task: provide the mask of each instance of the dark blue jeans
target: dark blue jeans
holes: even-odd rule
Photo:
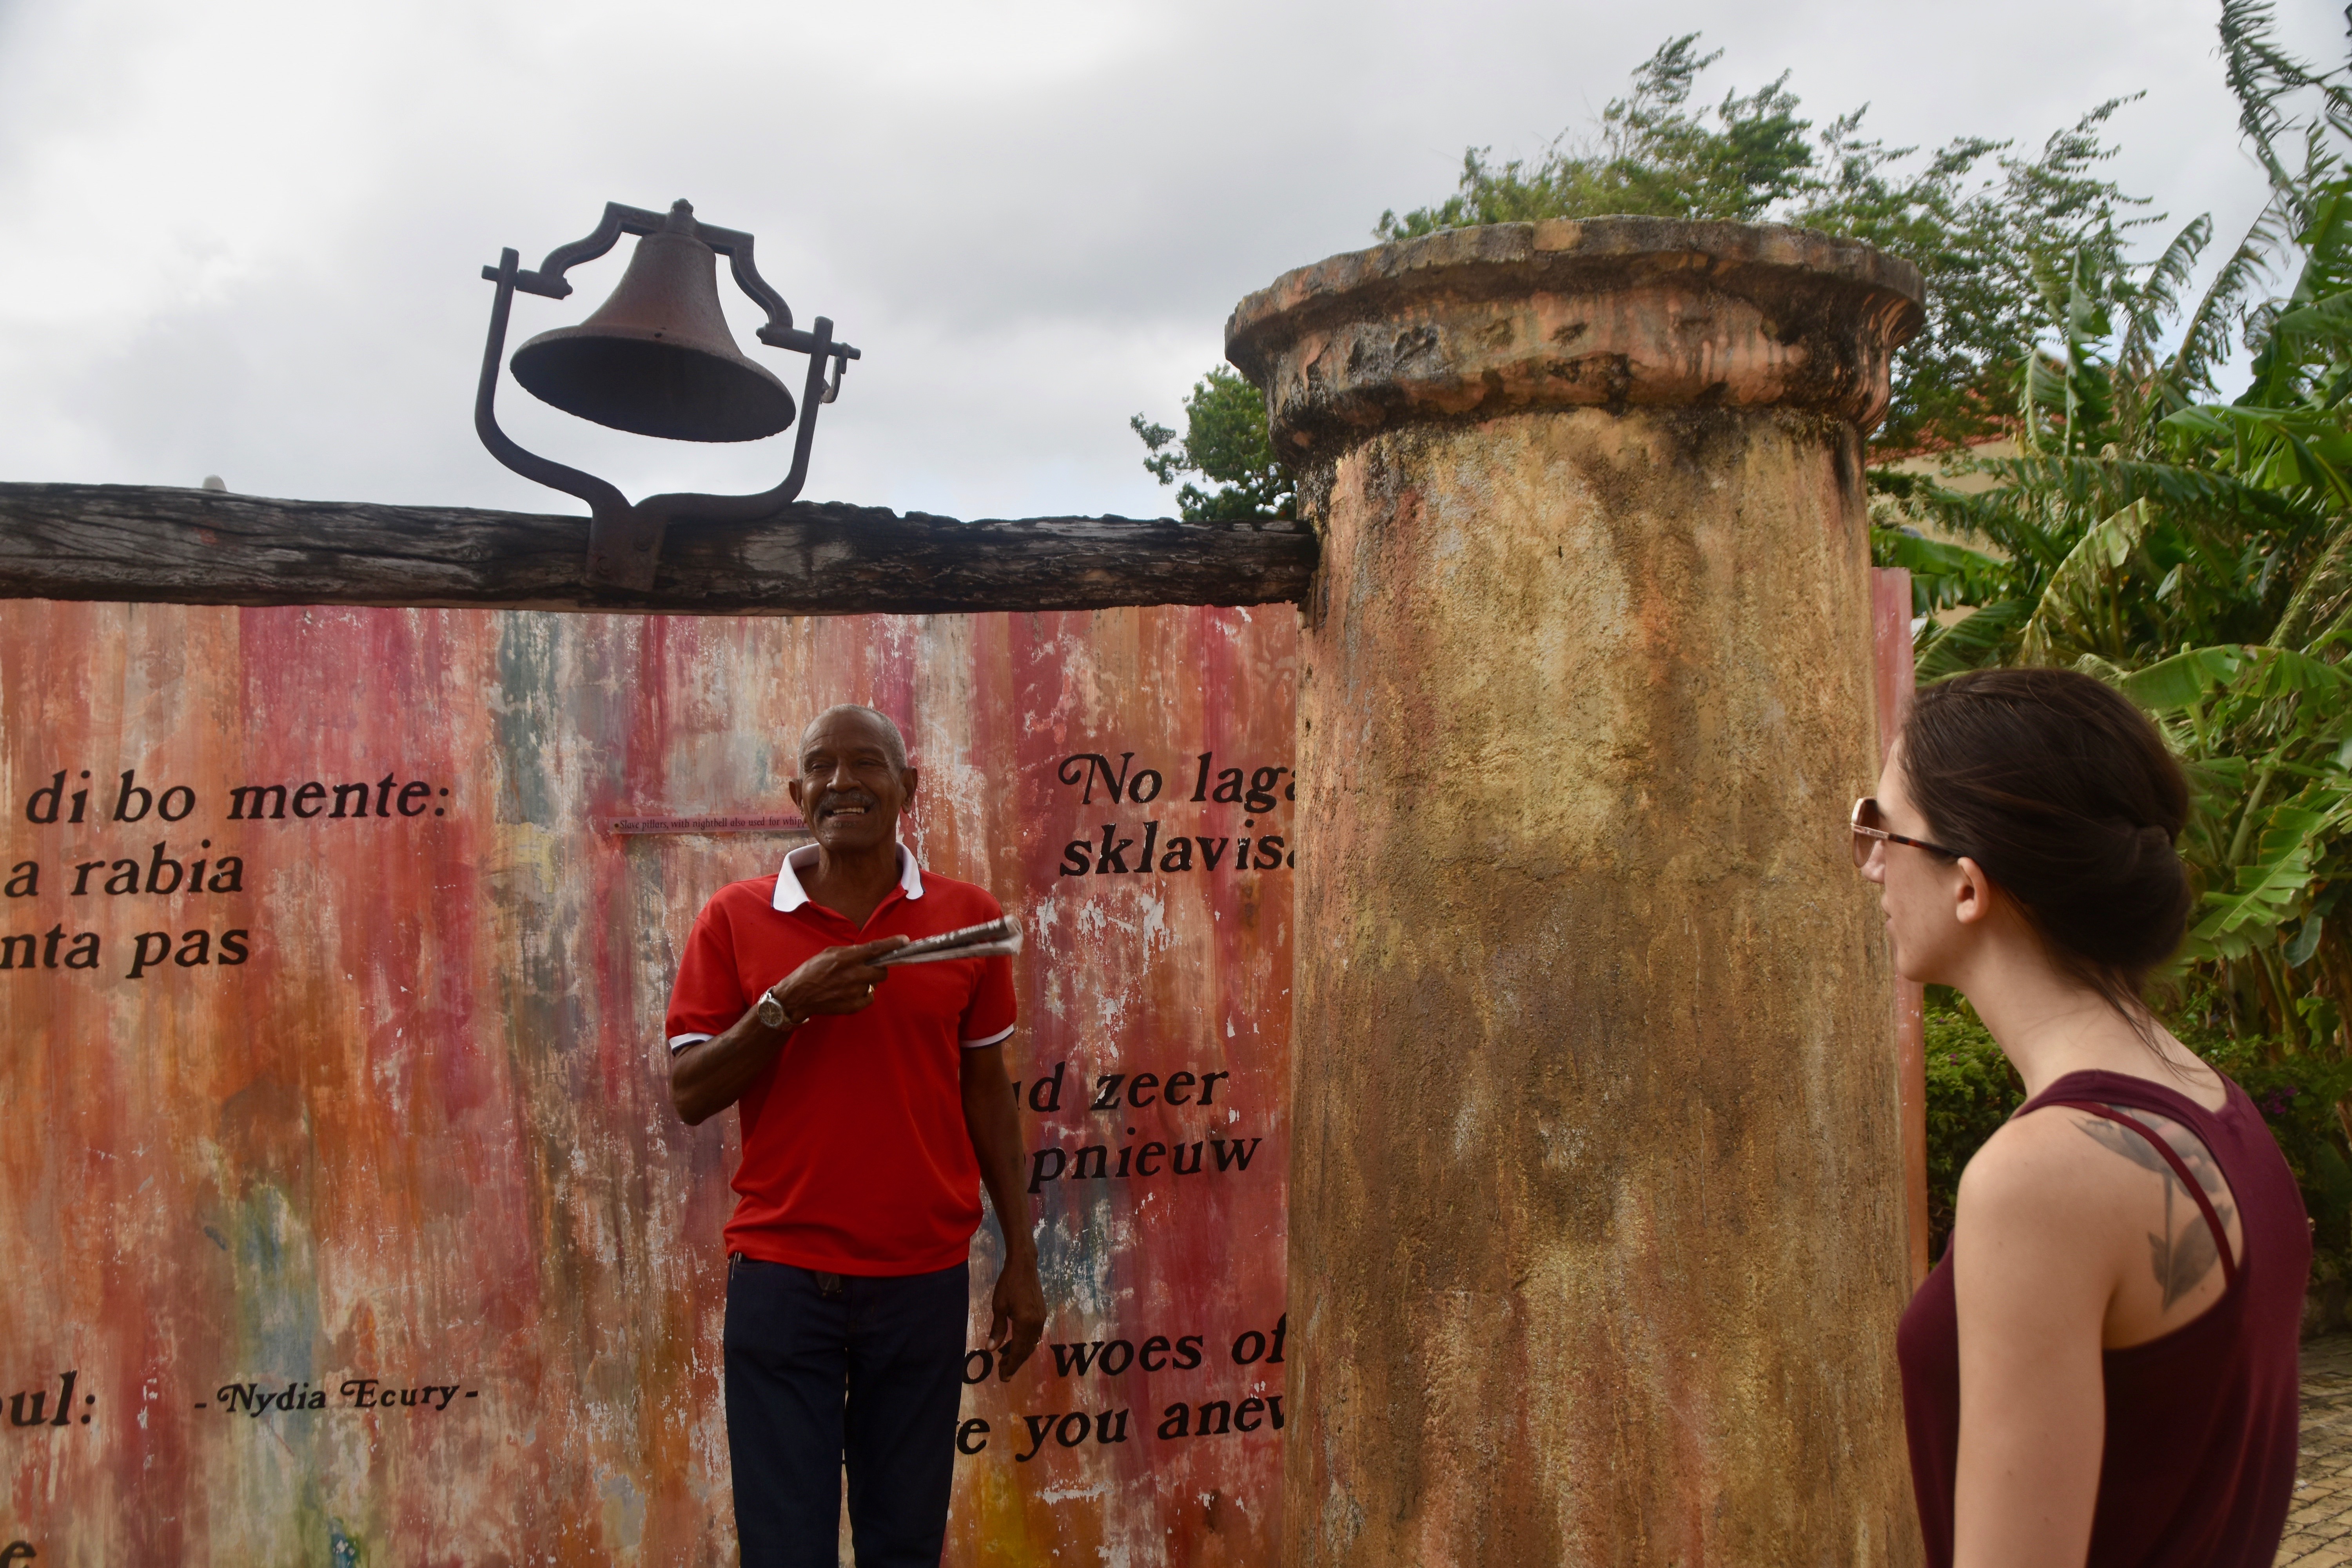
[[[951,1485],[968,1316],[969,1265],[922,1275],[888,1278],[825,1275],[737,1255],[730,1258],[724,1336],[725,1396],[738,1534],[743,1568],[835,1568],[844,1467],[856,1568],[936,1568],[941,1553]]]

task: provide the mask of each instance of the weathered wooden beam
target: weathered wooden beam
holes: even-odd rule
[[[161,487],[0,484],[0,597],[208,604],[448,606],[727,615],[906,614],[1096,608],[1127,605],[1253,605],[1300,598],[1318,558],[1315,538],[1297,524],[1224,525],[1104,517],[971,521],[831,503],[797,503],[757,523],[672,523],[651,592],[616,590],[585,581],[588,518],[288,500]]]

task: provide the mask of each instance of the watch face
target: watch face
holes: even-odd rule
[[[782,1026],[786,1020],[786,1013],[781,1003],[771,994],[763,994],[758,1005],[756,1011],[759,1020],[765,1026],[772,1028]]]

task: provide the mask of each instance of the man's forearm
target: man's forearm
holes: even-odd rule
[[[693,1126],[735,1103],[774,1058],[789,1037],[796,1021],[789,1020],[785,1027],[772,1029],[759,1021],[755,1011],[747,1011],[738,1022],[721,1034],[681,1049],[671,1061],[670,1083],[674,1106],[682,1121]]]
[[[963,1063],[962,1096],[965,1123],[984,1184],[1003,1232],[1008,1258],[1034,1259],[1035,1249],[1026,1196],[1021,1184],[1021,1137],[1009,1079],[1003,1068],[1001,1047],[973,1048]]]
[[[983,1181],[1003,1233],[1008,1260],[1018,1258],[1034,1261],[1035,1248],[1029,1206],[1020,1176],[1022,1153],[1018,1122],[1009,1092],[968,1119]]]

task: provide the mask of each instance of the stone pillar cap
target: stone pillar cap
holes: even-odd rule
[[[1866,431],[1885,413],[1892,353],[1924,323],[1924,283],[1916,266],[1864,244],[1790,226],[1618,216],[1459,228],[1335,257],[1287,273],[1237,305],[1226,326],[1227,358],[1266,393],[1276,447],[1292,461],[1320,459],[1383,426],[1433,419],[1475,418],[1543,406],[1785,407],[1851,421]]]

